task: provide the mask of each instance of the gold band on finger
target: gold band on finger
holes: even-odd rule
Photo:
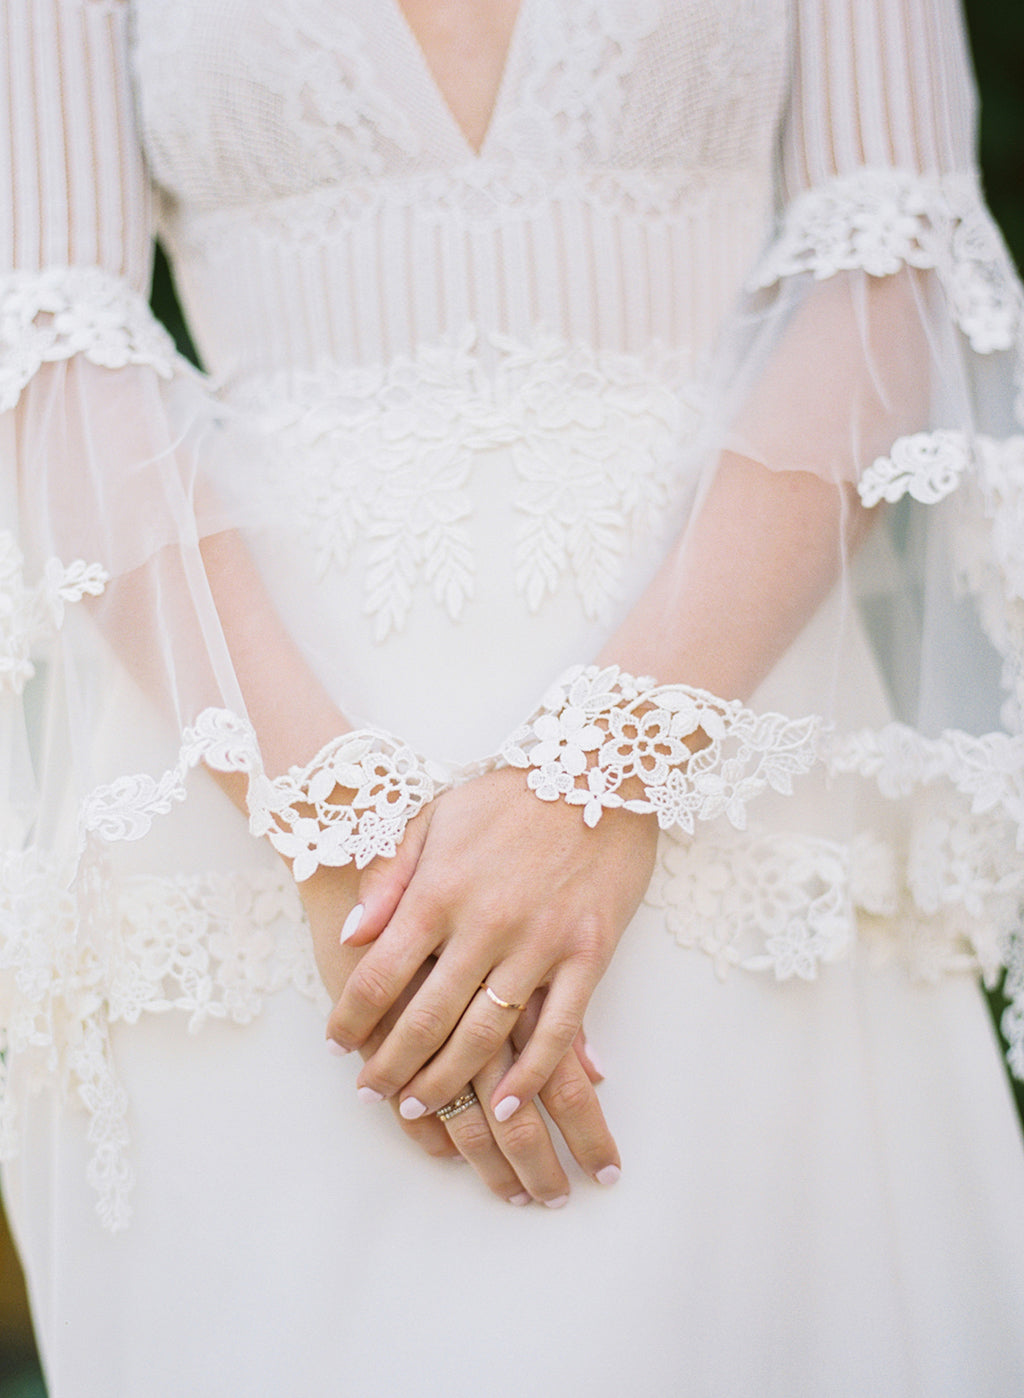
[[[469,1086],[449,1103],[437,1110],[436,1117],[441,1121],[445,1123],[478,1103],[478,1099],[473,1087]]]
[[[517,1012],[521,1012],[525,1010],[527,1004],[506,1001],[498,996],[487,983],[481,983],[480,989],[484,990],[489,999],[500,1008]]]

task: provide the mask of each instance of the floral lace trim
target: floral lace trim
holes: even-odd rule
[[[661,537],[703,417],[699,392],[673,380],[674,357],[652,353],[650,360],[598,352],[542,332],[529,344],[496,335],[481,338],[471,328],[459,341],[432,346],[368,369],[325,368],[316,374],[248,379],[233,397],[282,447],[288,467],[263,485],[277,518],[290,516],[309,538],[318,575],[360,560],[365,614],[373,618],[377,641],[402,628],[412,603],[417,578],[427,581],[436,603],[455,621],[473,595],[478,564],[473,521],[473,468],[487,448],[510,447],[513,457],[513,558],[517,590],[534,613],[570,577],[587,616],[598,616],[616,594],[631,545]],[[300,500],[290,486],[299,462],[305,484]]]
[[[133,877],[114,884],[99,862],[86,863],[70,883],[37,852],[10,852],[0,860],[0,1017],[5,1027],[7,1062],[26,1054],[35,1079],[59,1081],[64,1091],[74,1091],[89,1114],[88,1138],[93,1151],[87,1175],[98,1196],[97,1213],[112,1232],[128,1226],[132,1180],[127,1097],[119,1081],[111,1050],[109,1025],[136,1022],[146,1013],[184,1012],[193,1033],[211,1018],[247,1024],[260,1012],[267,996],[290,985],[327,1010],[327,997],[317,977],[310,940],[296,891],[284,871],[172,878]],[[8,1158],[16,1149],[18,1130],[15,1108],[0,1082],[0,1158]]]
[[[1017,831],[1016,846],[1024,851],[1024,736],[994,732],[978,737],[959,730],[948,730],[937,738],[927,738],[903,723],[890,723],[879,729],[823,736],[820,753],[828,771],[835,776],[853,774],[875,781],[882,796],[894,801],[906,798],[918,790],[942,782],[970,800],[973,813],[1009,821]]]
[[[133,1180],[128,1102],[112,1056],[109,1025],[137,1023],[144,1014],[176,1012],[186,1015],[191,1033],[213,1018],[245,1025],[259,1014],[268,996],[291,986],[325,1011],[330,1007],[316,973],[308,932],[294,885],[283,870],[176,877],[135,876],[113,881],[99,859],[85,865],[70,883],[36,851],[9,853],[0,862],[0,1020],[6,1025],[6,1064],[25,1055],[35,1081],[56,1081],[79,1098],[89,1115],[90,1185],[98,1192],[98,1216],[111,1231],[128,1226]],[[1020,944],[1013,936],[1024,908],[1024,865],[1015,851],[1012,824],[994,823],[943,793],[919,812],[906,854],[866,833],[847,845],[798,834],[705,835],[695,842],[664,842],[646,902],[665,911],[668,929],[682,946],[710,956],[722,977],[732,968],[788,979],[814,981],[825,966],[846,956],[859,936],[875,963],[898,962],[923,979],[980,972],[992,983],[1003,960],[1011,967],[1006,990],[1015,997],[1005,1023],[1014,1071],[1024,1070],[1024,976]],[[9,1158],[17,1148],[18,1120],[0,1074],[0,1157]]]
[[[493,130],[489,133],[488,147],[514,156],[528,153],[531,160],[550,163],[586,154],[590,160],[603,161],[611,157],[620,120],[626,80],[635,69],[639,44],[655,32],[660,18],[658,0],[636,0],[625,6],[618,0],[580,0],[567,7],[540,2],[525,16],[532,21],[528,61],[515,100],[496,112]]]
[[[875,781],[889,800],[914,796],[909,842],[901,849],[863,834],[848,847],[802,834],[732,833],[724,823],[702,829],[699,840],[664,840],[648,901],[666,909],[667,925],[680,942],[712,956],[721,974],[731,967],[809,981],[863,936],[875,961],[896,960],[923,977],[980,971],[991,983],[1001,963],[1009,966],[1007,1028],[1014,1068],[1024,1070],[1024,961],[1019,939],[1024,897],[1024,739],[951,733],[930,741],[899,725],[839,738],[768,716],[768,731],[793,731],[778,753],[763,732],[751,735],[745,710],[679,692],[722,746],[732,719],[754,753],[754,765],[709,774],[706,809],[683,808],[689,822],[723,813],[739,825],[748,801],[769,783],[783,791],[818,749],[832,775],[855,773]],[[0,1064],[0,1150],[13,1151],[18,1133],[12,1101],[3,1099],[3,1071],[23,1055],[32,1074],[76,1093],[90,1115],[89,1137],[94,1153],[88,1172],[105,1226],[116,1230],[128,1224],[131,1177],[126,1100],[111,1057],[109,1024],[137,1022],[144,1013],[184,1012],[193,1031],[212,1018],[249,1023],[271,993],[291,985],[326,1009],[294,885],[283,869],[226,875],[115,879],[107,868],[101,841],[138,838],[184,794],[183,775],[201,759],[225,770],[247,770],[259,790],[261,771],[250,728],[229,713],[208,709],[185,735],[179,765],[161,778],[131,777],[95,793],[82,810],[83,855],[73,876],[33,849],[0,855],[0,1011],[7,1061]],[[575,745],[585,757],[584,728],[560,706],[559,734],[542,737],[562,754]],[[607,675],[593,670],[573,696],[585,721],[587,698],[609,693]],[[637,764],[671,755],[655,741],[652,752],[634,748]],[[762,766],[762,750],[781,760],[773,782]],[[683,704],[664,713],[686,714]]]
[[[267,22],[265,44],[251,48],[250,61],[257,63],[261,82],[268,91],[283,98],[289,128],[302,136],[307,163],[306,174],[316,180],[360,173],[376,178],[384,171],[387,155],[406,161],[420,154],[423,137],[402,109],[379,84],[372,60],[366,50],[364,29],[339,6],[326,0],[279,0],[261,11]]]
[[[848,956],[856,940],[862,941],[873,964],[900,963],[914,978],[934,981],[947,974],[979,974],[994,985],[1018,930],[1024,901],[1024,864],[1016,853],[1013,825],[973,814],[962,800],[947,791],[918,807],[905,851],[864,831],[848,844],[795,833],[716,837],[703,831],[698,841],[663,841],[655,873],[645,901],[665,912],[667,926],[681,946],[710,956],[721,979],[732,969],[771,974],[776,980],[816,980],[825,966]]]
[[[54,556],[46,562],[41,580],[33,587],[26,585],[23,573],[23,558],[11,531],[0,531],[0,694],[21,694],[26,684],[36,673],[31,656],[35,646],[56,636],[63,623],[65,607],[87,596],[100,596],[109,576],[99,565],[77,561],[67,566]]]
[[[935,505],[960,488],[954,528],[954,556],[961,587],[977,599],[982,626],[1004,660],[1003,686],[1011,697],[1006,719],[1009,728],[1019,728],[1024,710],[1024,436],[1014,435],[1002,440],[955,430],[939,430],[898,439],[887,457],[879,457],[863,475],[857,488],[864,504],[870,508],[882,501],[894,503],[907,495],[921,503]]]
[[[820,280],[846,270],[862,270],[875,277],[895,274],[903,265],[937,271],[958,324],[979,354],[1013,348],[1020,335],[1024,303],[1013,265],[999,231],[984,206],[975,176],[965,174],[931,178],[897,170],[865,169],[805,192],[789,205],[780,233],[751,278],[751,289],[767,288],[783,277],[809,272]]]
[[[131,364],[146,364],[167,379],[173,374],[175,355],[173,340],[152,316],[145,299],[120,278],[95,267],[65,267],[36,272],[15,271],[0,279],[0,412],[14,408],[24,387],[45,363],[69,359],[79,354],[102,367],[119,368]]]
[[[791,795],[793,777],[807,772],[815,764],[821,721],[815,717],[792,721],[778,714],[757,715],[736,701],[725,701],[685,685],[657,685],[648,677],[632,677],[614,666],[570,668],[548,691],[536,713],[501,746],[501,759],[511,766],[529,770],[528,785],[540,799],[582,806],[584,823],[595,827],[605,809],[622,808],[637,813],[656,814],[661,828],[694,833],[696,821],[712,821],[724,815],[738,831],[746,827],[746,805],[767,789]],[[643,798],[623,794],[631,785],[643,788]],[[686,742],[697,737],[702,745],[694,752]]]
[[[341,867],[353,862],[361,870],[375,857],[393,857],[409,822],[447,786],[445,770],[421,759],[410,748],[382,731],[363,729],[336,737],[303,767],[292,767],[286,775],[260,784],[256,801],[250,796],[252,834],[266,834],[272,846],[290,862],[296,883],[308,879],[319,866]]]

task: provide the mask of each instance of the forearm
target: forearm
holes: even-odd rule
[[[727,698],[747,698],[784,653],[839,578],[845,561],[866,535],[870,517],[850,485],[823,480],[807,471],[774,471],[732,453],[724,454],[690,525],[632,611],[603,648],[599,661],[618,664],[634,674],[651,674],[661,682],[683,682]]]

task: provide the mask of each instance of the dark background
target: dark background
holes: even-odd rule
[[[964,0],[982,98],[981,159],[988,200],[1020,268],[1024,267],[1024,0]],[[0,1221],[0,1398],[46,1398],[32,1353],[31,1334],[17,1264]],[[155,280],[153,305],[178,334],[182,328],[172,298],[165,266],[159,264]],[[1018,1083],[1018,1102],[1024,1113],[1024,1092]],[[992,997],[996,1014],[1001,1006],[998,997]],[[123,1398],[146,1398],[143,1394]]]

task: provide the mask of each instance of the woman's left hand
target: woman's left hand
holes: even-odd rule
[[[519,1010],[540,986],[547,989],[538,1020],[518,1057],[491,1092],[490,1105],[501,1122],[540,1092],[579,1034],[587,1004],[650,880],[658,832],[655,817],[608,809],[594,829],[585,826],[579,808],[537,800],[519,770],[503,769],[485,774],[441,796],[426,813],[428,824],[414,872],[388,925],[348,979],[329,1020],[328,1034],[347,1048],[360,1048],[431,955],[436,962],[359,1075],[359,1086],[388,1099],[401,1094],[400,1111],[408,1121],[433,1112],[457,1095],[493,1058],[517,1024]],[[360,945],[362,928],[350,941]]]

